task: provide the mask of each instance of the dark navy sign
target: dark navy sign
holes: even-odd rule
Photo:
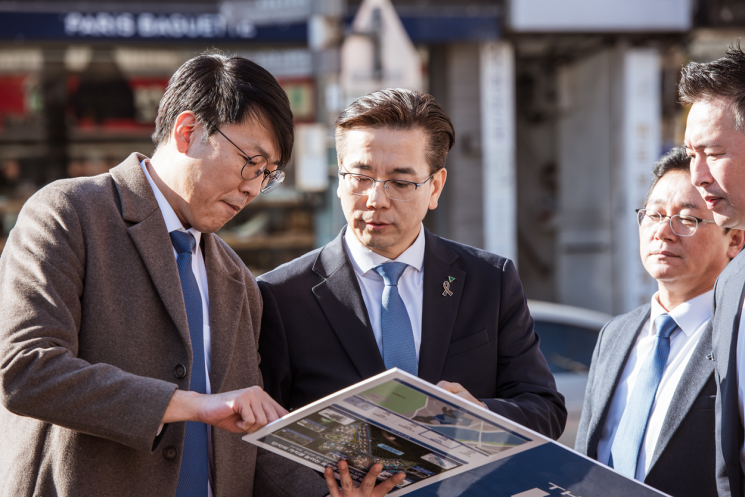
[[[257,26],[245,20],[229,24],[226,18],[218,13],[178,14],[83,12],[49,13],[0,12],[0,39],[22,40],[85,40],[190,41],[206,40],[307,43],[307,23],[302,23]]]

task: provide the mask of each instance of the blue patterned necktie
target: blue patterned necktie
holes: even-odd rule
[[[382,353],[385,365],[387,369],[396,367],[414,375],[418,375],[418,365],[411,323],[404,303],[400,296],[398,289],[398,281],[408,265],[400,262],[388,262],[375,267],[372,269],[384,279],[385,286],[382,296],[381,325],[383,349]]]
[[[177,253],[177,263],[187,315],[193,356],[190,380],[190,390],[201,393],[206,393],[206,380],[203,331],[203,314],[201,294],[192,267],[192,253],[196,245],[196,241],[191,233],[178,231],[169,233],[173,245]],[[208,454],[208,426],[202,423],[186,421],[186,427],[184,444],[176,497],[206,497],[208,493],[209,465]]]
[[[645,359],[622,416],[611,450],[609,465],[618,472],[633,479],[636,475],[639,455],[652,406],[668,359],[670,348],[670,336],[678,326],[672,317],[667,314],[662,314],[655,319],[656,337],[654,348]]]

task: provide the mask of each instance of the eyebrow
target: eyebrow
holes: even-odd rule
[[[700,207],[692,203],[688,202],[683,202],[681,205],[682,208],[693,209],[700,209]],[[665,204],[667,201],[663,199],[657,198],[659,199],[652,199],[647,203],[650,205],[654,205]]]
[[[688,150],[711,148],[721,147],[721,144],[717,142],[705,142],[703,143],[691,145],[685,145],[685,148]]]
[[[403,174],[416,175],[416,172],[414,168],[406,166],[396,166],[393,170],[388,172],[388,174]],[[373,169],[370,165],[358,162],[356,162],[349,165],[349,169],[355,169],[367,171],[371,171]]]

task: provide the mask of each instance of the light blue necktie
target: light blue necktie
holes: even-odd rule
[[[375,267],[372,269],[384,279],[385,286],[382,296],[381,325],[382,331],[382,353],[385,365],[387,369],[396,367],[414,375],[418,375],[418,365],[411,322],[404,303],[400,296],[397,285],[400,278],[408,265],[400,262],[388,262]]]
[[[173,245],[177,253],[177,263],[186,309],[192,347],[193,358],[190,379],[190,390],[201,393],[206,393],[206,380],[203,331],[203,314],[201,294],[192,267],[192,253],[196,245],[196,241],[191,233],[178,231],[169,233]],[[207,425],[199,422],[186,422],[185,439],[176,495],[178,497],[207,497],[209,472]]]
[[[670,336],[678,326],[672,317],[667,314],[662,314],[655,319],[656,337],[654,349],[647,356],[640,370],[632,392],[624,411],[612,446],[609,466],[614,468],[618,472],[635,479],[639,455],[652,406],[668,359],[670,348]]]

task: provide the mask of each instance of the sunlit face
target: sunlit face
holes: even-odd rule
[[[693,103],[688,117],[685,138],[685,145],[691,160],[691,179],[706,202],[706,207],[714,212],[714,219],[720,226],[745,230],[745,134],[735,129],[733,114],[726,100],[720,99],[708,102],[704,101]]]
[[[222,126],[221,130],[235,145],[218,133],[213,134],[206,142],[203,138],[204,126],[195,123],[190,134],[182,130],[182,135],[188,135],[182,154],[183,158],[169,184],[177,195],[175,210],[183,224],[192,226],[201,232],[216,232],[258,195],[264,175],[259,169],[250,173],[256,179],[242,180],[241,169],[247,158],[234,145],[250,156],[260,154],[267,157],[270,171],[277,169],[277,155],[273,131],[253,119],[243,123]],[[251,165],[245,170],[248,174]]]
[[[375,252],[394,260],[414,242],[419,233],[421,223],[429,209],[435,209],[446,179],[446,169],[441,169],[428,181],[417,188],[412,199],[408,201],[392,200],[385,194],[383,183],[376,183],[374,189],[367,195],[358,196],[350,193],[344,185],[344,179],[340,176],[338,194],[348,226],[361,243]],[[339,158],[340,171],[366,175],[381,181],[391,179],[404,180],[422,183],[430,176],[430,169],[425,156],[428,136],[420,129],[396,130],[387,128],[375,129],[364,128],[349,130],[344,135],[344,156]]]
[[[640,253],[644,267],[653,278],[664,284],[673,284],[685,287],[685,291],[694,293],[698,290],[702,293],[712,288],[717,277],[731,259],[739,250],[739,246],[733,246],[731,242],[735,231],[726,234],[724,229],[712,223],[699,223],[697,230],[693,235],[685,237],[677,235],[671,230],[669,219],[665,218],[665,222],[655,228],[640,227]],[[672,216],[677,214],[693,216],[701,219],[712,220],[713,215],[691,182],[689,173],[682,171],[670,171],[660,179],[651,194],[646,208],[657,212],[664,216]]]

